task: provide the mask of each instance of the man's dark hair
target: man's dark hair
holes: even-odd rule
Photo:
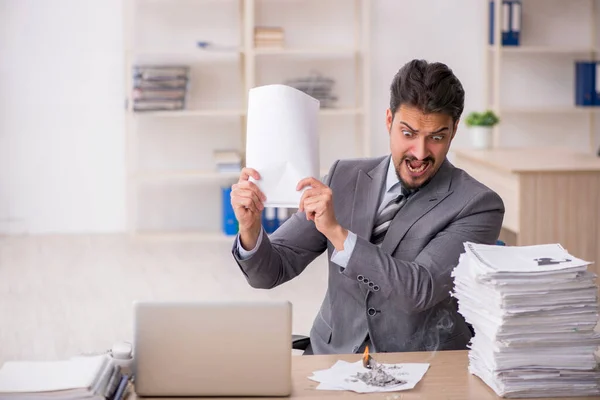
[[[464,90],[461,83],[448,66],[442,63],[429,63],[424,60],[412,60],[403,66],[396,74],[392,82],[390,90],[390,109],[394,115],[402,104],[419,108],[424,113],[441,113],[452,116],[454,123],[460,118],[464,108]]]

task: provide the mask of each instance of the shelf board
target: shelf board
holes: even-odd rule
[[[319,114],[325,116],[358,115],[363,113],[362,109],[358,108],[323,108],[319,110]]]
[[[136,173],[135,176],[139,181],[167,181],[190,180],[213,181],[219,181],[237,179],[240,174],[239,172],[225,173],[207,170],[185,170],[181,171],[151,172]]]
[[[187,110],[165,111],[152,111],[132,112],[132,114],[142,117],[146,116],[153,117],[236,117],[243,116],[247,114],[246,110],[239,109],[239,110],[234,109],[228,110],[227,109],[221,110],[215,109],[213,110]],[[358,108],[323,108],[319,110],[319,115],[325,116],[359,115],[363,113],[362,109]]]
[[[246,115],[246,111],[241,109],[214,109],[210,110],[181,110],[167,111],[169,110],[161,111],[130,111],[133,115],[142,117],[146,116],[157,117],[237,117]]]
[[[321,48],[315,47],[317,48],[255,48],[252,50],[255,55],[279,55],[286,56],[284,55],[305,56],[351,56],[360,53],[360,49],[352,48],[325,47]]]
[[[204,62],[223,60],[236,60],[244,53],[244,49],[240,48],[229,50],[207,50],[192,47],[188,49],[174,50],[144,50],[128,51],[128,57],[135,63],[143,64],[160,63],[180,63],[185,64],[189,63]]]
[[[594,52],[596,49],[588,47],[570,47],[548,46],[504,46],[500,48],[502,53],[512,53],[535,54],[585,54]],[[489,46],[489,49],[494,52],[497,52],[497,47]]]
[[[502,114],[550,114],[548,113],[557,114],[579,114],[584,113],[596,112],[600,111],[600,107],[592,106],[585,107],[583,106],[545,106],[543,107],[507,107],[505,108],[501,107],[499,111]]]
[[[236,236],[229,236],[219,232],[189,231],[151,231],[142,230],[138,231],[132,232],[132,238],[137,240],[152,241],[196,241],[222,243],[233,243],[234,237]]]

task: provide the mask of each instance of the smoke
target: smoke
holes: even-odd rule
[[[440,344],[448,340],[452,335],[455,323],[449,311],[445,309],[432,309],[422,325],[413,335],[410,342],[419,344],[417,351],[426,351],[433,352],[432,357],[439,350]]]

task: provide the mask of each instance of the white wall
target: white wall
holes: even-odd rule
[[[479,0],[424,0],[414,1],[376,0],[372,13],[372,45],[371,88],[372,93],[371,108],[371,126],[373,137],[372,146],[373,152],[377,155],[389,152],[389,137],[385,127],[385,111],[389,106],[389,88],[394,75],[405,63],[415,58],[442,62],[448,65],[461,81],[466,93],[465,110],[479,109],[485,100],[484,84],[485,80],[485,67],[486,22],[481,16],[486,14],[487,2]],[[467,145],[468,139],[462,124],[452,146],[463,147]]]
[[[123,81],[122,8],[120,0],[0,0],[0,233],[86,232],[122,231],[125,221],[124,204]]]
[[[0,233],[87,232],[110,232],[125,230],[123,72],[122,13],[121,0],[0,0]],[[466,90],[465,112],[480,108],[484,101],[486,25],[485,17],[487,2],[479,0],[373,0],[372,14],[371,121],[373,153],[377,155],[388,153],[388,137],[383,121],[389,98],[389,85],[394,75],[403,64],[415,57],[447,63],[461,80]],[[453,147],[469,146],[466,131],[462,125]],[[515,145],[525,141],[520,134],[503,138],[503,145]],[[568,131],[563,122],[552,123],[557,134]],[[533,130],[544,121],[528,120]],[[533,143],[552,144],[532,138]],[[563,144],[573,139],[563,136]]]

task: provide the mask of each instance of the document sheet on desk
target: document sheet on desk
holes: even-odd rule
[[[361,361],[350,363],[345,361],[339,360],[330,369],[316,371],[308,378],[312,380],[321,383],[317,386],[317,390],[344,390],[353,391],[359,393],[384,392],[392,392],[413,389],[422,378],[429,368],[429,363],[412,363],[390,364],[383,364],[386,372],[404,383],[387,386],[378,386],[370,385],[356,377],[360,374],[368,373],[370,370],[364,367]]]
[[[296,186],[301,179],[308,177],[319,178],[319,158],[318,113],[320,105],[318,100],[292,87],[277,84],[258,87],[251,89],[249,95],[247,127],[246,166],[257,170],[262,178],[255,182],[267,198],[264,206],[293,208],[298,207],[302,192],[296,190]]]
[[[570,254],[559,244],[528,246],[495,246],[465,243],[465,250],[452,274],[455,286],[453,296],[457,298],[459,311],[474,328],[475,335],[471,341],[469,355],[469,371],[479,377],[499,395],[508,398],[551,397],[600,395],[600,372],[595,352],[600,344],[600,335],[598,331],[598,305],[596,275],[586,270],[589,263]]]
[[[93,399],[104,400],[111,397],[117,390],[123,376],[119,367],[112,362],[107,356],[77,356],[68,360],[48,361],[11,361],[4,363],[0,369],[0,400],[29,400],[48,399],[75,400],[84,399],[89,400]]]

